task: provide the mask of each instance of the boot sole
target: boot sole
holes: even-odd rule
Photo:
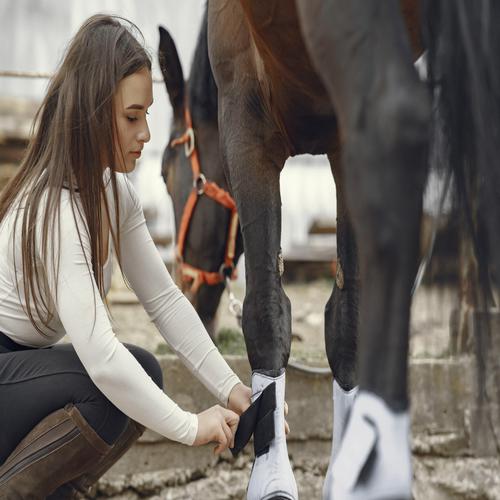
[[[269,494],[262,498],[262,500],[296,500],[295,498],[287,494],[284,495],[282,492],[274,492],[270,494]]]

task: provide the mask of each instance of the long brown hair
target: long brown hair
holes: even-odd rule
[[[35,319],[35,313],[45,327],[51,330],[49,325],[54,313],[45,273],[37,264],[41,260],[46,270],[50,264],[55,277],[58,273],[60,261],[54,250],[59,247],[53,239],[60,238],[60,204],[62,189],[68,189],[73,218],[82,217],[91,246],[91,266],[100,294],[104,298],[103,262],[101,251],[103,241],[101,228],[104,215],[110,218],[103,175],[106,166],[113,167],[114,158],[123,158],[123,153],[115,150],[116,129],[113,99],[118,83],[124,78],[146,67],[151,71],[151,58],[133,34],[141,32],[134,24],[118,16],[96,15],[85,21],[70,43],[59,67],[49,84],[47,93],[35,117],[32,136],[19,170],[0,194],[0,223],[14,203],[19,202],[24,211],[17,211],[13,232],[13,245],[15,249],[16,226],[21,218],[21,236],[23,283],[27,314],[31,322],[40,334],[47,336]],[[110,180],[115,206],[115,227],[120,228],[117,183],[114,169],[110,168]],[[109,224],[118,261],[121,265],[120,238]],[[33,230],[38,219],[42,223],[41,232]],[[41,236],[38,249],[37,233]],[[81,232],[77,233],[82,244]],[[36,214],[42,208],[43,214]]]

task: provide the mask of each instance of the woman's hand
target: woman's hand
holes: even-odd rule
[[[228,400],[228,408],[233,411],[240,415],[247,410],[251,403],[252,392],[251,388],[241,383],[235,385],[230,394]],[[290,429],[287,421],[285,419],[285,434],[288,435],[290,431]],[[288,406],[285,400],[284,405],[284,410],[285,418],[288,414]]]
[[[229,396],[227,405],[229,409],[235,412],[240,415],[247,410],[251,403],[252,392],[251,388],[241,383],[237,383],[232,389]]]
[[[239,417],[235,412],[216,405],[198,414],[198,431],[193,446],[198,446],[213,442],[219,443],[214,449],[214,454],[219,454],[230,447],[234,447],[234,437],[239,421]]]

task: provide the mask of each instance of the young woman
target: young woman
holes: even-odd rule
[[[151,60],[131,31],[131,22],[98,14],[85,22],[72,41],[37,114],[35,131],[20,169],[0,195],[0,498],[71,498],[92,485],[132,444],[146,427],[176,441],[194,446],[216,441],[218,454],[232,444],[239,416],[250,404],[251,389],[242,384],[214,346],[193,308],[172,281],[148,233],[139,200],[125,173],[131,172],[150,137],[146,114],[152,103]],[[139,347],[122,345],[113,333],[104,299],[110,285],[112,255],[116,256],[123,273],[163,337],[193,373],[228,409],[217,405],[197,415],[181,410],[162,390],[162,372],[154,356]],[[55,344],[67,333],[72,344]]]

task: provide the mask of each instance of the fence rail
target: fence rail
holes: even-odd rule
[[[53,74],[51,73],[42,72],[22,71],[4,70],[0,70],[0,77],[14,78],[37,79],[48,79],[52,78]],[[153,83],[162,83],[165,81],[159,77],[153,77]]]

